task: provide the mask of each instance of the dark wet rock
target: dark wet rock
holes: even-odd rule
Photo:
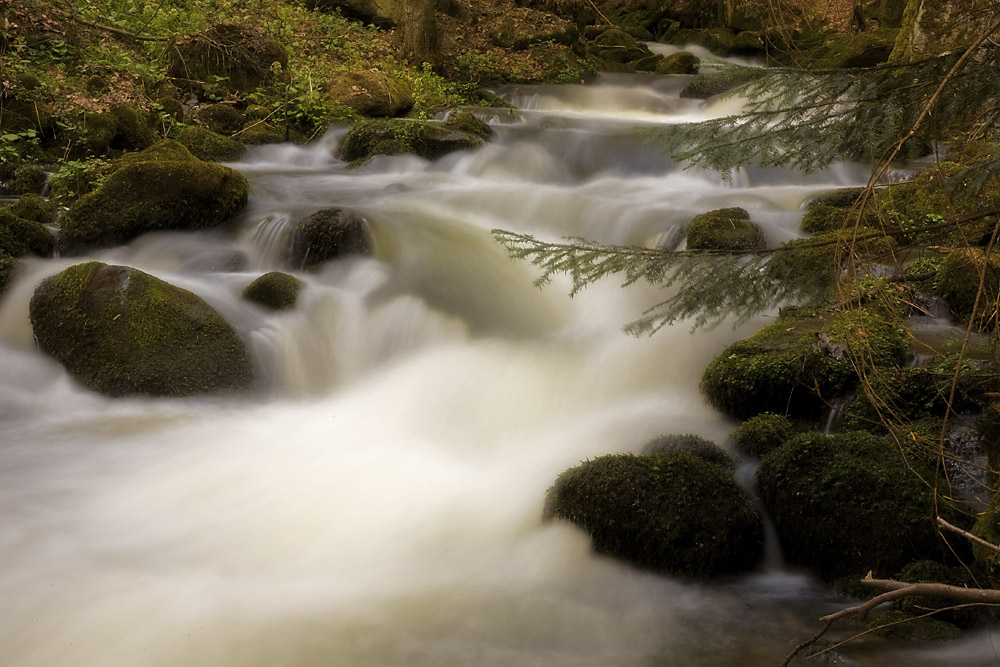
[[[373,255],[374,246],[369,226],[365,218],[358,214],[341,208],[328,208],[317,211],[296,223],[289,255],[290,264],[298,268],[312,268],[324,262],[342,257],[354,255]]]

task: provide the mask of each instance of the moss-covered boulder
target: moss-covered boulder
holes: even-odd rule
[[[199,122],[212,132],[228,137],[242,129],[246,123],[245,115],[231,105],[218,103],[205,106],[198,111],[196,118]]]
[[[933,498],[929,488],[901,456],[895,444],[867,433],[854,432],[830,437],[819,433],[807,433],[796,436],[761,459],[757,474],[760,495],[773,521],[786,558],[791,562],[812,568],[827,580],[872,572],[878,577],[891,577],[910,561],[944,557],[946,546],[937,535]]]
[[[413,90],[408,83],[379,71],[362,71],[341,74],[328,81],[326,87],[328,98],[334,104],[349,107],[363,116],[376,117],[394,117],[405,113],[413,107],[415,101]]]
[[[36,222],[40,224],[53,224],[56,219],[56,206],[49,201],[36,194],[29,194],[23,196],[15,202],[3,210],[17,217]]]
[[[941,263],[937,273],[937,283],[940,295],[944,297],[953,313],[963,320],[974,319],[980,329],[991,329],[996,326],[998,318],[996,307],[998,296],[1000,292],[1000,260],[995,253],[988,258],[981,248],[958,248],[949,253]],[[976,306],[977,294],[979,294],[978,306]]]
[[[624,31],[617,28],[610,28],[595,36],[587,47],[587,52],[595,57],[612,62],[622,64],[648,57],[651,53],[646,46]]]
[[[679,95],[681,98],[705,100],[715,96],[735,89],[747,83],[751,79],[750,75],[740,72],[733,73],[724,71],[707,77],[704,73],[696,78],[683,88]]]
[[[786,316],[751,337],[732,344],[710,362],[702,378],[701,390],[715,407],[730,415],[745,419],[763,412],[785,413],[810,418],[818,417],[826,407],[826,401],[849,393],[859,381],[851,353],[864,355],[867,362],[879,366],[895,366],[904,362],[909,352],[909,337],[901,325],[872,311],[860,309],[855,311],[814,316]]]
[[[247,350],[233,328],[198,296],[133,268],[91,262],[71,267],[39,284],[31,300],[29,310],[33,332],[41,350],[58,360],[82,385],[110,396],[132,395],[177,396],[245,390],[251,386],[253,375]]]
[[[355,124],[343,141],[340,154],[341,159],[351,162],[360,161],[375,155],[413,154],[432,160],[458,150],[465,150],[477,147],[484,143],[482,136],[443,123],[412,120],[387,119],[364,121]]]
[[[850,210],[845,208],[826,205],[818,205],[810,208],[803,217],[801,224],[801,231],[812,234],[840,230],[845,224],[850,224]]]
[[[762,413],[748,419],[735,429],[730,436],[737,450],[750,456],[760,457],[779,447],[792,437],[794,433],[793,423],[785,416],[772,413]]]
[[[250,25],[220,24],[205,31],[189,35],[176,35],[167,44],[167,73],[184,87],[201,84],[217,79],[222,80],[227,88],[238,91],[249,92],[262,86],[271,84],[275,79],[275,71],[288,70],[288,56],[286,50],[273,36],[261,29]]]
[[[667,56],[656,65],[655,72],[660,75],[681,74],[688,75],[697,73],[700,66],[700,59],[696,56],[689,52],[682,51]]]
[[[687,229],[687,249],[692,250],[711,250],[744,251],[761,250],[766,248],[762,232],[759,227],[750,221],[749,213],[745,209],[735,207],[714,210],[695,216]]]
[[[89,154],[103,155],[110,152],[131,151],[141,151],[156,142],[145,115],[130,105],[120,104],[113,106],[108,112],[89,113],[84,116],[84,123],[81,129],[81,142]]]
[[[317,211],[296,223],[289,252],[289,261],[292,266],[307,269],[336,258],[353,255],[371,255],[375,249],[369,226],[365,218],[354,212],[339,208],[328,208]]]
[[[734,459],[726,452],[709,439],[693,434],[670,434],[660,436],[649,441],[641,450],[642,455],[663,454],[674,452],[687,453],[712,463],[728,468],[736,467]]]
[[[39,222],[14,215],[11,210],[13,206],[0,210],[0,251],[10,256],[17,257],[27,255],[33,255],[41,257],[50,257],[53,253],[55,241],[51,233]]]
[[[212,162],[224,162],[240,160],[246,150],[246,146],[231,138],[216,133],[204,127],[198,126],[192,126],[187,128],[177,137],[177,141],[188,149],[193,156],[201,160]]]
[[[293,136],[286,136],[285,129],[278,128],[263,122],[258,122],[247,126],[239,133],[238,137],[244,144],[249,146],[256,145],[263,145],[281,143],[297,139],[297,135]]]
[[[590,534],[596,550],[622,559],[641,567],[672,574],[704,577],[746,571],[753,568],[763,554],[763,522],[749,496],[735,481],[732,474],[720,466],[686,453],[672,452],[647,456],[623,454],[603,456],[561,473],[547,493],[543,517],[548,520],[557,518],[572,522]]]
[[[61,218],[60,250],[67,253],[75,253],[89,247],[123,244],[149,231],[210,228],[226,221],[247,204],[249,185],[241,174],[226,167],[201,161],[175,141],[163,140],[146,151],[131,156],[94,191],[78,199]]]
[[[244,290],[242,294],[245,299],[272,310],[283,310],[293,308],[297,301],[298,295],[303,284],[299,279],[285,273],[274,271],[262,275],[250,283]]]

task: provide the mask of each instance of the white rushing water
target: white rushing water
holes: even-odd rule
[[[147,271],[201,295],[239,329],[255,356],[260,388],[248,398],[107,399],[84,390],[33,347],[27,305],[36,283],[79,259],[30,261],[0,305],[0,640],[2,665],[51,667],[244,666],[575,666],[772,665],[817,627],[814,619],[845,602],[805,576],[773,569],[726,581],[700,584],[643,573],[591,552],[585,535],[567,525],[542,525],[540,516],[545,490],[559,472],[591,456],[640,449],[652,436],[694,432],[721,442],[734,425],[705,404],[696,386],[711,356],[765,321],[692,333],[683,323],[642,340],[624,336],[620,327],[663,296],[655,287],[621,290],[610,280],[570,300],[564,282],[538,291],[531,266],[511,262],[488,232],[497,227],[553,238],[573,235],[614,243],[653,244],[694,214],[722,206],[745,206],[773,244],[796,236],[802,200],[826,188],[861,183],[865,172],[843,165],[810,180],[783,172],[743,172],[727,183],[713,174],[683,171],[632,133],[636,123],[665,123],[717,114],[714,105],[676,97],[686,77],[608,77],[594,86],[504,90],[525,112],[489,114],[499,135],[490,145],[431,163],[411,157],[379,158],[354,171],[331,156],[343,129],[309,147],[262,147],[237,166],[251,181],[251,207],[233,226],[210,232],[153,234],[91,257]],[[281,269],[289,222],[327,205],[353,208],[369,218],[377,242],[376,257],[333,262],[318,273],[296,273],[306,285],[294,312],[272,314],[238,298],[242,288],[263,271]],[[988,635],[920,651],[869,638],[845,650],[851,665],[994,664]]]

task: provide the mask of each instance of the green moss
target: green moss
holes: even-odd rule
[[[992,329],[996,327],[998,317],[996,307],[997,301],[1000,296],[1000,259],[994,254],[987,258],[983,250],[978,248],[958,248],[949,253],[941,263],[936,279],[940,294],[946,299],[951,310],[956,316],[965,321],[974,320],[977,327],[981,329]],[[976,303],[977,293],[979,296],[978,307]],[[983,289],[980,295],[980,283]]]
[[[29,309],[33,332],[41,350],[58,360],[83,386],[111,396],[135,394],[175,396],[245,390],[252,384],[252,368],[243,343],[229,325],[199,297],[135,269],[92,262],[73,266],[41,283],[32,298]]]
[[[739,451],[751,456],[759,457],[764,455],[781,445],[792,437],[794,433],[792,422],[784,416],[772,413],[761,413],[744,422],[731,433],[731,438]]]
[[[840,230],[846,223],[850,225],[850,209],[823,205],[818,205],[810,208],[803,217],[801,224],[801,231],[808,233],[820,233]]]
[[[848,350],[865,354],[869,362],[878,366],[900,364],[908,354],[909,340],[905,330],[895,322],[865,310],[811,317],[784,317],[749,338],[732,344],[712,360],[702,377],[701,390],[714,406],[733,417],[748,418],[763,412],[776,412],[815,418],[826,408],[826,401],[848,393],[857,383],[857,375]]]
[[[193,126],[185,129],[178,137],[177,141],[186,147],[195,157],[208,162],[224,162],[235,161],[241,158],[247,148],[238,141],[211,131],[205,127]]]
[[[945,555],[944,547],[935,530],[933,500],[929,489],[903,460],[893,444],[866,433],[853,432],[831,437],[818,433],[800,434],[763,457],[757,473],[760,494],[774,523],[787,560],[815,569],[826,580],[873,571],[876,576],[893,576],[904,564],[919,558],[936,558]]]
[[[160,106],[160,111],[167,116],[178,122],[183,121],[186,116],[186,108],[178,99],[170,97],[162,97],[156,100],[156,104]]]
[[[692,250],[724,250],[735,251],[760,250],[766,248],[762,232],[758,226],[749,221],[749,215],[743,208],[726,208],[711,211],[695,216],[687,230],[687,249]]]
[[[971,532],[975,535],[992,544],[1000,544],[1000,510],[998,506],[1000,499],[1000,494],[993,493],[991,497],[989,510],[981,514],[975,523]],[[972,548],[977,565],[985,575],[989,586],[996,588],[1000,587],[1000,553],[974,542]]]
[[[484,143],[482,137],[439,123],[410,120],[370,120],[356,123],[345,138],[341,148],[341,158],[352,163],[376,155],[414,154],[427,159],[435,159],[453,151],[474,148]]]
[[[296,223],[295,230],[289,253],[289,263],[298,268],[311,268],[329,260],[351,255],[371,255],[374,249],[371,233],[367,222],[361,215],[339,208],[328,208],[317,211]]]
[[[13,204],[3,210],[15,216],[42,224],[53,224],[56,219],[56,209],[54,205],[37,194],[29,194],[23,196]]]
[[[644,568],[681,575],[710,576],[752,569],[762,554],[762,521],[747,493],[737,485],[732,475],[721,467],[684,453],[673,452],[648,456],[620,455],[603,456],[562,473],[547,493],[544,514],[545,519],[560,518],[574,523],[589,533],[597,551],[618,557]]]
[[[302,284],[300,280],[287,274],[279,272],[269,272],[259,277],[249,284],[243,292],[243,298],[273,310],[282,310],[291,308],[295,306]]]
[[[906,366],[895,368],[883,368],[867,374],[868,392],[861,392],[845,406],[845,426],[869,429],[874,425],[881,425],[880,411],[884,412],[888,406],[912,423],[928,417],[944,417],[951,400],[951,410],[960,414],[979,413],[987,403],[986,392],[1000,390],[1000,381],[995,369],[969,360],[959,360],[955,354],[933,359],[922,366]],[[928,423],[927,428],[904,434],[906,440],[915,443],[913,454],[923,457],[936,453],[940,429],[934,429],[934,423]],[[875,396],[880,409],[873,405],[871,396]],[[953,380],[955,391],[952,395]]]
[[[663,454],[671,452],[678,452],[690,454],[711,463],[727,468],[735,468],[735,462],[732,457],[713,442],[703,437],[692,434],[671,434],[657,437],[646,444],[642,450],[642,455]]]
[[[147,152],[130,158],[94,191],[78,199],[61,219],[60,248],[65,252],[77,252],[88,247],[122,244],[152,230],[197,229],[215,226],[229,219],[247,204],[249,186],[245,178],[237,172],[221,165],[206,163],[191,157],[183,159],[170,159],[170,155],[181,156],[189,153],[176,142],[161,142]]]
[[[22,218],[11,213],[11,207],[0,210],[0,252],[15,257],[26,255],[34,255],[42,257],[50,257],[53,253],[55,241],[51,233],[39,222]]]

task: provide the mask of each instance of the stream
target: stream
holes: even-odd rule
[[[816,580],[784,566],[774,544],[766,564],[750,575],[700,583],[646,573],[591,552],[586,535],[567,524],[541,524],[544,493],[559,473],[585,459],[612,452],[638,452],[653,436],[694,432],[721,443],[736,424],[706,404],[697,390],[702,371],[716,353],[770,321],[765,315],[734,329],[730,321],[705,331],[681,323],[644,339],[628,337],[621,327],[664,298],[662,289],[603,281],[570,300],[565,279],[538,290],[533,266],[513,262],[489,234],[496,227],[550,239],[577,236],[608,243],[650,245],[666,242],[675,226],[708,209],[742,205],[774,245],[797,236],[803,201],[827,189],[865,183],[865,169],[843,164],[810,176],[779,170],[744,170],[723,181],[716,173],[682,169],[636,135],[635,128],[733,113],[740,100],[702,102],[677,97],[690,76],[605,75],[591,86],[509,87],[498,91],[521,110],[476,110],[498,133],[490,145],[429,162],[410,156],[380,157],[355,170],[332,156],[347,129],[335,128],[308,146],[260,146],[235,166],[251,181],[251,202],[244,214],[221,230],[155,234],[86,257],[140,269],[197,293],[237,327],[254,356],[259,387],[251,396],[174,399],[109,399],[83,389],[33,345],[27,305],[39,281],[83,259],[27,260],[0,305],[0,663],[14,667],[343,666],[358,667],[567,667],[772,666],[819,628],[818,617],[850,603]],[[296,310],[277,314],[240,299],[240,291],[263,271],[280,270],[294,220],[329,205],[363,212],[374,230],[376,256],[330,262],[319,273],[292,272],[306,283]],[[982,631],[951,644],[915,645],[869,635],[837,650],[835,665],[997,665],[992,634]]]

